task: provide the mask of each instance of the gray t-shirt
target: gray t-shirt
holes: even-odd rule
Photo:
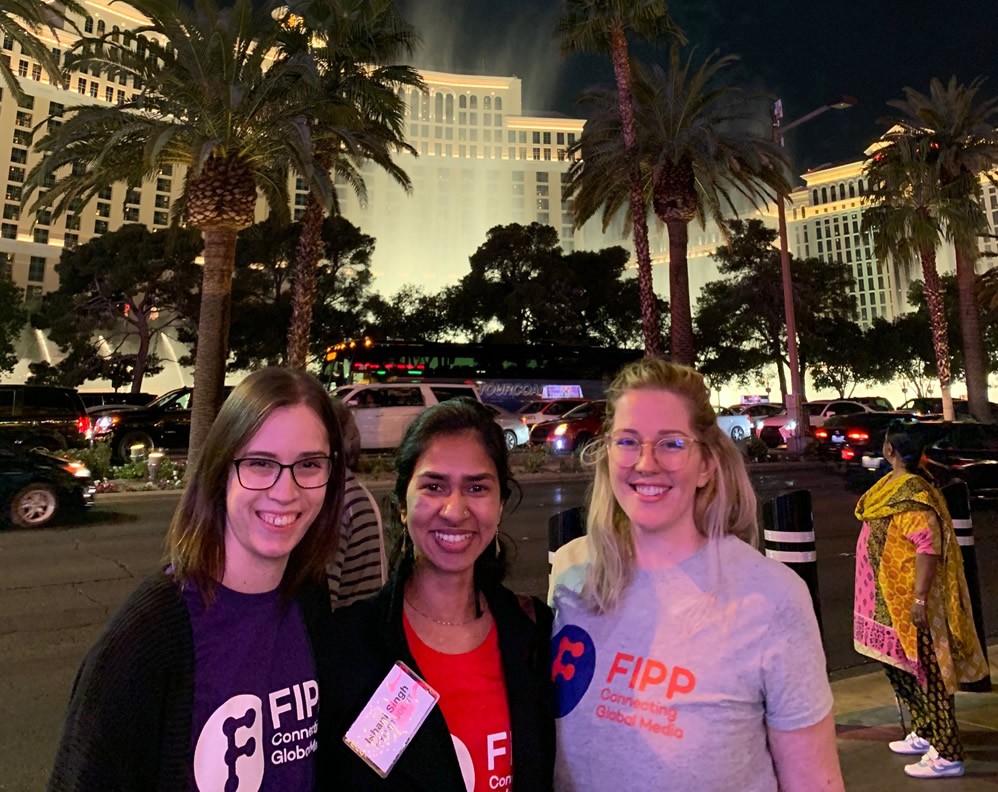
[[[587,562],[576,542],[562,549],[562,563],[555,557],[553,675],[557,691],[558,743],[555,789],[564,792],[620,788],[690,792],[777,792],[773,762],[767,747],[767,727],[792,731],[818,723],[831,711],[832,699],[819,632],[807,588],[793,572],[733,536],[717,544],[716,560],[707,547],[672,569],[637,572],[620,604],[611,614],[597,615],[586,608],[578,595]],[[711,591],[711,569],[719,569],[720,586]]]

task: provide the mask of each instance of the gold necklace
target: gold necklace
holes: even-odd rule
[[[407,595],[404,599],[405,603],[416,613],[426,619],[441,626],[465,626],[474,622],[481,618],[484,614],[484,610],[479,614],[467,620],[458,622],[446,621],[437,619],[425,613],[415,606],[411,599]]]

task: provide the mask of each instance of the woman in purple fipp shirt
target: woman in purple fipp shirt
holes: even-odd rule
[[[49,789],[111,792],[145,790],[216,792],[229,789],[278,792],[312,790],[319,735],[319,689],[314,658],[328,632],[329,603],[324,588],[324,565],[335,549],[344,475],[340,427],[323,386],[309,375],[291,369],[269,368],[251,374],[229,396],[212,427],[168,532],[166,569],[145,580],[114,617],[86,657],[76,679]]]

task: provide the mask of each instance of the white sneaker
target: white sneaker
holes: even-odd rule
[[[939,756],[934,748],[930,748],[918,763],[905,766],[905,773],[910,776],[918,778],[934,778],[957,777],[965,774],[964,762],[947,760]]]
[[[931,747],[930,743],[926,740],[918,736],[915,732],[910,732],[903,740],[890,742],[889,747],[891,751],[898,754],[913,755],[924,755]]]

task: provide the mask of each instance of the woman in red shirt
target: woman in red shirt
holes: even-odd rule
[[[378,595],[334,613],[336,643],[320,660],[326,672],[323,705],[336,730],[333,748],[320,757],[320,788],[384,789],[482,792],[499,789],[526,792],[551,789],[554,757],[554,726],[549,661],[550,611],[539,599],[518,598],[502,585],[507,557],[498,528],[510,490],[508,456],[501,430],[480,403],[458,398],[435,406],[420,415],[406,433],[397,456],[397,477],[387,521],[394,543],[391,579]],[[439,694],[439,701],[384,780],[340,740],[398,660],[403,663]]]

